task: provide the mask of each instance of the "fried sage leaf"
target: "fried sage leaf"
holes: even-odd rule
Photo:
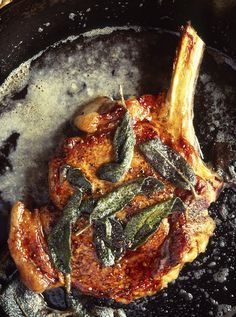
[[[88,179],[85,176],[82,171],[78,168],[76,168],[70,167],[67,172],[66,177],[69,182],[71,185],[84,191],[91,191],[92,189],[92,185]]]
[[[82,197],[82,192],[78,190],[69,200],[64,209],[63,214],[61,218],[55,226],[50,233],[48,237],[48,245],[52,261],[57,269],[64,273],[70,273],[71,271],[70,261],[71,257],[71,229],[73,222],[77,219],[80,214],[80,209],[79,209]]]
[[[96,251],[97,255],[99,259],[103,266],[107,267],[112,266],[115,264],[115,257],[111,249],[105,244],[104,240],[98,238],[97,237],[95,241]]]
[[[120,220],[115,218],[109,218],[110,226],[110,235],[108,235],[108,239],[105,239],[105,243],[112,249],[116,260],[119,260],[122,255],[124,252],[125,248],[124,229],[122,224]]]
[[[13,279],[0,295],[0,305],[6,314],[10,317],[74,317],[92,317],[96,316],[100,317],[104,316],[125,317],[125,313],[123,314],[114,314],[118,311],[111,309],[110,313],[115,313],[112,315],[102,315],[102,311],[103,312],[110,308],[95,306],[89,309],[85,308],[83,303],[79,299],[67,294],[67,302],[68,306],[66,310],[58,310],[48,307],[45,301],[43,296],[32,291],[28,289],[22,284],[18,278]]]
[[[98,221],[94,223],[94,234],[93,238],[96,249],[97,256],[103,266],[110,266],[114,265],[115,261],[119,259],[123,253],[125,248],[125,244],[124,233],[123,227],[121,223],[118,219],[111,219],[107,218],[103,221]]]
[[[110,307],[105,307],[95,306],[91,311],[93,317],[126,317],[126,314],[124,310],[122,309],[114,309]]]
[[[180,198],[176,197],[166,201],[146,208],[142,210],[137,214],[134,215],[128,222],[126,226],[124,231],[126,243],[128,248],[134,250],[144,243],[156,230],[161,223],[162,219],[166,217],[175,211],[182,211],[186,209],[183,203]]]
[[[192,189],[196,182],[196,176],[193,170],[186,160],[178,153],[162,142],[158,137],[154,139],[150,140],[140,144],[139,147],[141,151],[146,158],[156,171],[160,173],[164,177],[178,187],[184,189]]]
[[[92,316],[84,306],[81,301],[77,298],[74,297],[73,294],[66,294],[66,300],[68,308],[63,313],[68,315],[63,315],[63,316],[88,317],[92,317]]]
[[[103,219],[109,216],[113,215],[118,211],[122,209],[138,194],[157,191],[163,188],[164,186],[159,180],[153,177],[147,177],[145,178],[141,178],[132,182],[126,184],[117,188],[111,192],[100,198],[97,203],[96,206],[90,215],[90,223],[94,222],[94,221]],[[149,185],[151,181],[152,186]]]
[[[115,261],[115,255],[113,251],[110,247],[105,241],[109,241],[111,240],[112,228],[111,224],[108,218],[103,221],[104,222],[100,222],[98,221],[95,225],[95,227],[94,240],[96,248],[96,252],[99,259],[104,266],[110,266],[114,265]]]
[[[5,289],[0,296],[0,305],[8,316],[15,317],[20,317],[31,316],[29,317],[48,316],[49,312],[45,303],[43,297],[38,294],[33,292],[25,287],[18,279],[14,279]]]
[[[81,214],[90,215],[93,210],[95,207],[98,200],[98,199],[93,198],[89,198],[87,199],[86,199],[81,202],[80,209]]]
[[[119,181],[129,169],[132,161],[134,150],[135,140],[135,136],[132,124],[132,119],[128,113],[127,109],[120,125],[117,129],[115,133],[113,141],[113,145],[115,153],[115,162],[105,164],[100,167],[97,172],[98,178],[115,183]]]

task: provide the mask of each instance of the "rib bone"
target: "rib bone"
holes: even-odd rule
[[[192,164],[196,174],[204,179],[214,183],[216,176],[211,170],[207,168],[201,158],[202,154],[200,148],[195,132],[193,124],[193,119],[194,115],[193,111],[194,103],[194,97],[196,85],[205,45],[201,38],[197,34],[195,30],[194,30],[189,23],[184,29],[181,39],[180,45],[177,52],[173,70],[170,88],[167,95],[165,107],[166,107],[166,114],[165,123],[168,130],[175,140],[184,139],[195,149],[195,153]]]
[[[177,54],[172,76],[171,85],[167,97],[166,107],[168,111],[167,124],[172,135],[177,139],[184,137],[193,147],[197,148],[195,133],[193,123],[193,104],[196,84],[198,77],[204,49],[205,45],[194,29],[189,25],[184,29],[183,33]]]

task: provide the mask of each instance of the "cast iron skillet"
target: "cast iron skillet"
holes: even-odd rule
[[[236,1],[197,1],[133,0],[128,1],[94,0],[79,1],[75,0],[17,0],[0,11],[0,84],[6,78],[9,73],[21,63],[55,42],[72,35],[76,35],[92,29],[108,26],[138,25],[146,27],[157,27],[174,31],[178,31],[180,26],[190,20],[200,35],[208,45],[217,49],[236,60],[236,43],[235,39],[236,19]],[[220,223],[216,231],[214,241],[209,247],[206,254],[199,257],[197,261],[187,266],[181,274],[180,279],[158,295],[137,301],[125,307],[128,316],[173,316],[177,317],[192,316],[202,317],[207,316],[233,316],[236,304],[236,274],[233,268],[235,257],[235,230],[228,226],[229,221],[234,222],[236,202],[236,191],[232,188],[224,190],[217,204],[210,209],[213,216],[217,216]],[[230,268],[226,283],[220,284],[214,281],[212,276],[223,267]],[[47,296],[52,305],[62,308],[64,304],[59,290]],[[6,147],[0,149],[4,155],[4,160],[0,157],[0,168],[5,164],[7,157],[16,140],[13,135]],[[2,244],[7,239],[7,214],[1,216],[0,240]],[[84,11],[86,24],[68,19],[69,13],[78,11]],[[215,248],[222,236],[227,240],[226,246],[216,250]],[[9,203],[1,201],[0,196],[0,216],[3,209],[10,209]],[[98,303],[104,303],[104,301],[86,297],[87,304]],[[50,21],[50,26],[42,33],[38,32],[39,27]],[[121,306],[111,301],[105,301],[106,305]],[[184,280],[191,270],[197,273]],[[204,136],[200,136],[200,142],[204,143]],[[203,273],[206,266],[211,269]],[[232,78],[236,83],[236,78]]]

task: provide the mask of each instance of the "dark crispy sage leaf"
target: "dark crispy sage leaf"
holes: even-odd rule
[[[84,317],[92,317],[92,316],[84,306],[83,308],[83,305],[81,301],[77,298],[76,298],[71,294],[67,294],[67,301],[68,309],[63,313],[67,313],[68,315],[66,316]]]
[[[22,317],[29,316],[31,317],[48,316],[49,312],[45,303],[43,297],[38,294],[33,292],[25,287],[18,279],[13,279],[0,296],[0,305],[3,309],[6,314],[11,317]]]
[[[144,182],[143,183],[141,190],[142,193],[146,195],[149,195],[156,191],[162,190],[164,188],[164,184],[156,178],[151,176],[147,176],[149,177],[146,177]]]
[[[165,186],[161,182],[153,177],[147,177],[145,178],[141,178],[132,182],[126,184],[117,188],[111,192],[100,198],[97,203],[96,206],[90,215],[90,221],[91,223],[97,220],[100,220],[109,216],[114,215],[118,211],[125,207],[137,194],[145,193],[153,191],[159,190]],[[152,187],[150,187],[150,182],[152,182]]]
[[[156,230],[161,223],[162,219],[166,217],[175,211],[182,211],[186,209],[183,203],[180,198],[176,197],[163,202],[143,209],[140,213],[134,215],[128,222],[126,226],[124,231],[126,243],[129,249],[134,250],[145,242]]]
[[[48,245],[50,252],[51,258],[53,262],[55,267],[59,270],[64,273],[70,273],[71,271],[70,263],[71,255],[71,222],[63,223],[65,222],[59,222],[53,229],[48,238]]]
[[[95,232],[95,237],[94,241],[95,241],[96,250],[98,257],[103,265],[106,266],[110,266],[114,265],[115,261],[115,256],[113,250],[106,244],[104,240],[106,239],[109,241],[111,238],[111,232],[112,228],[109,219],[105,219],[103,223],[100,223],[100,225],[97,231],[97,237]]]
[[[124,310],[122,309],[114,309],[109,307],[105,307],[95,306],[91,311],[93,317],[126,317],[126,314]]]
[[[71,310],[71,315],[67,315],[69,316],[82,317],[126,317],[126,312],[122,309],[114,309],[109,307],[99,306],[95,306],[91,307],[91,303],[89,309],[85,309],[79,300],[74,298],[71,296],[70,304]]]
[[[64,273],[70,273],[71,271],[70,261],[71,257],[71,228],[72,224],[77,218],[80,214],[80,210],[79,207],[81,202],[82,196],[82,191],[77,191],[69,200],[65,207],[63,211],[63,215],[55,226],[50,233],[48,237],[48,245],[52,261],[57,269]]]
[[[69,308],[65,311],[61,311],[60,314],[56,315],[49,315],[46,317],[54,317],[59,316],[57,317],[64,316],[62,317],[68,316],[73,317],[126,317],[126,312],[122,309],[114,309],[109,307],[99,306],[95,306],[91,307],[91,303],[87,304],[88,309],[84,307],[84,301],[86,303],[85,299],[83,299],[83,303],[79,298],[76,298],[71,295],[67,295],[67,300]],[[42,316],[37,316],[40,317]]]
[[[135,136],[132,124],[132,120],[127,109],[120,125],[117,129],[113,141],[113,145],[115,153],[115,162],[109,163],[103,165],[98,169],[97,174],[100,179],[106,180],[114,183],[119,181],[129,169],[130,167],[133,156],[135,141]]]
[[[76,187],[84,191],[91,191],[92,189],[92,185],[90,182],[85,176],[82,171],[78,168],[76,168],[70,167],[67,172],[66,177],[69,182],[72,186]]]
[[[104,240],[97,238],[95,242],[96,250],[97,255],[99,259],[103,265],[103,266],[107,267],[112,266],[115,264],[115,257],[111,249],[105,244]]]
[[[94,234],[93,238],[96,248],[97,256],[101,263],[105,266],[110,266],[114,265],[115,261],[119,259],[123,253],[125,248],[125,244],[124,233],[123,227],[121,223],[118,219],[111,219],[107,218],[103,221],[98,221],[94,223]]]
[[[50,308],[47,306],[43,296],[39,294],[35,293],[28,289],[16,278],[7,286],[0,296],[0,305],[3,309],[6,314],[10,317],[64,317],[68,316],[85,317],[90,317],[94,316],[89,313],[83,306],[81,302],[72,297],[72,295],[68,295],[68,309],[64,310],[58,310]],[[93,308],[96,309],[96,307]]]
[[[116,260],[119,260],[124,252],[125,248],[124,229],[122,224],[120,220],[115,218],[111,218],[107,219],[109,220],[111,227],[111,233],[109,239],[105,240],[105,242],[113,251]]]
[[[98,200],[94,198],[90,198],[86,199],[81,202],[80,209],[81,214],[87,214],[87,215],[91,214],[91,213],[95,207]]]
[[[73,196],[71,196],[63,210],[63,216],[61,219],[62,222],[69,222],[67,221],[74,222],[80,216],[81,212],[80,207],[82,196],[82,192],[79,190],[75,192]]]
[[[195,174],[193,170],[186,160],[179,154],[168,146],[163,143],[159,138],[156,138],[145,142],[139,145],[140,150],[152,166],[158,172],[164,177],[178,187],[185,189],[191,189],[196,183],[196,178]]]

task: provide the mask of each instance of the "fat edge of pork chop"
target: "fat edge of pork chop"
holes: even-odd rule
[[[78,288],[85,293],[100,297],[107,297],[126,303],[138,298],[155,293],[177,277],[184,264],[193,261],[200,252],[204,252],[210,237],[213,233],[215,224],[206,211],[211,202],[215,201],[222,184],[216,175],[205,166],[201,158],[198,145],[193,126],[193,98],[204,46],[204,44],[189,24],[183,32],[174,67],[171,85],[166,98],[162,97],[146,96],[137,99],[133,98],[126,102],[127,108],[136,121],[135,132],[137,140],[157,135],[162,138],[163,142],[167,142],[188,161],[193,168],[198,178],[198,182],[195,189],[198,195],[197,201],[191,201],[191,193],[177,192],[188,205],[186,212],[165,218],[156,232],[146,243],[135,251],[130,251],[117,263],[113,267],[103,268],[97,259],[92,241],[92,228],[78,237],[72,233],[73,254],[72,259],[72,285]],[[61,165],[69,163],[73,166],[80,167],[93,184],[98,196],[112,190],[112,186],[104,181],[98,180],[95,176],[96,168],[103,163],[112,160],[112,149],[110,132],[114,130],[115,123],[108,125],[103,122],[97,121],[94,131],[83,138],[75,138],[68,141],[64,149],[64,156],[53,160],[50,164],[49,182],[51,197],[57,208],[46,207],[31,213],[22,202],[18,202],[13,206],[9,242],[9,248],[25,284],[34,291],[41,292],[48,288],[56,287],[65,283],[63,275],[55,269],[51,263],[48,253],[46,237],[57,220],[64,205],[73,192],[68,183],[58,184],[58,172]],[[177,193],[174,187],[166,181],[166,189],[160,193],[154,195],[148,199],[141,196],[135,198],[129,209],[121,210],[119,217],[131,214],[136,207],[144,207]],[[161,178],[144,159],[136,149],[134,157],[129,171],[121,183],[138,177],[142,174]],[[115,108],[116,121],[120,119],[120,112],[118,103]],[[84,226],[84,219],[77,222],[76,227]],[[88,117],[84,116],[87,121],[85,127],[89,124]],[[89,118],[94,120],[94,115]],[[94,155],[95,151],[100,155]]]

